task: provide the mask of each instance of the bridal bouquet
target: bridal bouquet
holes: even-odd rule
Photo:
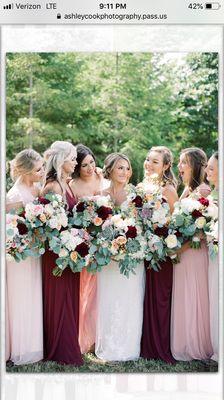
[[[145,259],[146,241],[141,226],[137,224],[135,219],[131,217],[128,217],[121,212],[120,214],[116,214],[102,224],[102,231],[98,234],[97,239],[98,245],[107,252],[108,257],[118,262],[118,265],[121,273],[128,277],[130,272],[136,273],[134,271],[137,265]]]
[[[18,262],[25,259],[29,256],[38,256],[44,253],[43,247],[35,248],[32,238],[29,234],[28,229],[25,218],[23,216],[12,213],[7,213],[6,216],[6,259],[9,261],[16,261]]]
[[[35,241],[36,245],[40,245],[48,239],[56,235],[62,229],[68,227],[68,218],[66,212],[66,206],[61,195],[52,193],[48,193],[43,197],[39,197],[32,202],[33,203],[28,203],[25,207],[25,213],[24,213],[26,221],[30,234],[33,235],[33,240]]]
[[[112,213],[112,204],[109,196],[93,196],[92,198],[88,197],[89,198],[84,198],[75,205],[73,209],[73,214],[69,221],[70,224],[77,227],[88,228],[88,230],[91,230],[92,235],[94,235],[101,230],[102,225],[107,219],[111,217]]]
[[[85,267],[87,267],[90,261],[90,236],[85,229],[80,229],[72,228],[68,228],[60,232],[58,229],[57,232],[49,241],[49,249],[59,256],[56,260],[57,267],[53,271],[53,275],[57,276],[61,276],[65,268],[70,267],[73,272],[79,272]]]
[[[218,211],[217,206],[210,200],[206,198],[196,195],[192,195],[175,203],[174,207],[174,211],[171,218],[170,231],[174,234],[177,232],[182,243],[189,241],[192,248],[200,248],[202,239],[204,235],[206,224],[210,222],[215,216]]]

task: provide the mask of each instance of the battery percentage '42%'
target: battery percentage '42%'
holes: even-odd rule
[[[190,3],[188,6],[188,8],[195,10],[200,10],[204,9],[204,7],[202,3]]]

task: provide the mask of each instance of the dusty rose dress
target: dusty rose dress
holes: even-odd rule
[[[209,303],[208,274],[208,268],[209,262],[207,245],[203,242],[200,249],[188,249],[182,253],[180,263],[174,265],[172,302],[171,317],[171,349],[173,356],[176,360],[188,361],[194,359],[206,360],[210,358],[212,354],[212,348],[210,334]],[[200,189],[200,193],[204,196],[209,194],[209,188],[205,191],[205,185]]]
[[[27,259],[18,263],[14,261],[7,262],[6,269],[6,357],[18,365],[37,362],[43,358],[43,321],[42,298],[42,287],[41,264],[40,258],[27,257]],[[21,202],[25,204],[34,200],[33,196],[30,192],[29,188],[17,181],[7,194],[7,204]]]

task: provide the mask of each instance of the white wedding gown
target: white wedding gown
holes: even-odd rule
[[[96,336],[95,353],[98,358],[109,361],[125,361],[138,359],[140,354],[140,346],[142,330],[144,293],[145,289],[145,271],[143,262],[136,267],[136,275],[130,273],[128,278],[121,274],[117,262],[112,261],[109,265],[104,267],[97,275],[97,317]]]

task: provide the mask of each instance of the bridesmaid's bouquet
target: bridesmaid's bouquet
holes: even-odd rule
[[[118,262],[118,265],[121,273],[128,277],[130,272],[134,273],[136,267],[145,259],[146,241],[141,226],[136,223],[136,219],[127,216],[121,212],[120,214],[116,214],[102,224],[102,231],[98,234],[97,239],[98,246],[104,250],[108,257]]]
[[[192,248],[196,249],[201,247],[201,241],[204,236],[206,225],[211,221],[214,216],[218,211],[217,206],[210,200],[206,198],[196,195],[192,195],[175,203],[174,207],[174,211],[171,218],[170,226],[169,226],[171,234],[179,234],[179,240],[183,243],[189,241]]]
[[[47,239],[51,239],[52,237],[57,235],[60,231],[68,226],[68,219],[66,211],[66,206],[61,195],[52,193],[47,193],[44,197],[40,197],[36,198],[33,202],[29,203],[25,206],[25,213],[24,213],[30,236],[31,234],[36,245],[40,245],[44,243]]]
[[[14,261],[21,262],[19,261],[24,260],[29,256],[39,256],[44,252],[42,247],[35,247],[32,238],[29,234],[28,227],[25,219],[22,215],[18,215],[14,213],[7,213],[6,216],[6,259],[9,261]]]
[[[211,259],[213,259],[217,256],[218,252],[218,220],[214,220],[214,218],[211,222],[206,225],[205,230],[208,247],[209,251],[209,255]]]
[[[101,229],[103,224],[107,219],[111,217],[113,211],[113,207],[109,196],[94,196],[92,197],[84,198],[75,205],[73,209],[72,215],[69,220],[69,223],[74,226],[78,227],[87,228],[89,232],[90,230],[92,235],[96,235]]]
[[[90,250],[90,236],[86,230],[82,229],[68,228],[60,232],[58,229],[57,232],[49,241],[49,249],[59,256],[56,260],[57,267],[53,271],[53,275],[57,276],[61,276],[66,267],[70,267],[73,272],[81,272],[81,270],[89,265],[91,257]]]
[[[147,244],[145,254],[145,259],[150,262],[149,267],[157,271],[160,269],[160,262],[170,255],[170,250],[168,246],[170,243],[169,232],[168,228],[170,221],[170,210],[168,204],[162,195],[162,189],[158,182],[158,177],[156,174],[135,187],[130,185],[129,189],[128,200],[126,206],[127,212],[132,212],[133,216],[136,216],[143,229],[145,238]],[[176,245],[180,246],[179,240]]]

